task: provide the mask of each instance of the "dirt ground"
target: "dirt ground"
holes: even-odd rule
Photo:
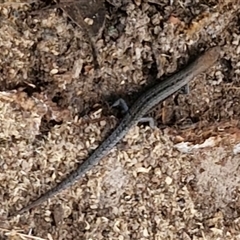
[[[239,196],[240,168],[240,132],[239,128],[240,106],[240,2],[236,0],[221,1],[189,0],[176,1],[144,0],[75,1],[60,3],[34,1],[0,0],[0,235],[0,239],[135,239],[139,240],[150,239],[216,240],[240,239],[240,200]],[[121,119],[118,113],[110,107],[115,100],[122,96],[130,105],[146,87],[175,73],[206,49],[216,45],[221,45],[221,57],[214,66],[191,82],[189,95],[175,94],[148,113],[157,123],[155,128],[140,124],[130,130],[126,137],[93,169],[77,183],[40,206],[24,214],[9,218],[15,212],[28,204],[59,182],[81,163],[106,137]]]

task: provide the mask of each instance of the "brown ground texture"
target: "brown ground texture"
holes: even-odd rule
[[[239,195],[240,167],[240,133],[239,128],[240,100],[240,3],[236,0],[217,1],[193,0],[172,1],[166,0],[114,0],[103,2],[73,0],[59,3],[35,1],[1,1],[0,7],[0,239],[160,239],[215,239],[240,239],[240,200]],[[126,136],[100,163],[73,186],[41,205],[24,214],[9,218],[15,212],[28,204],[62,180],[85,159],[106,137],[121,119],[109,106],[120,97],[124,98],[129,104],[148,86],[178,71],[201,52],[214,45],[221,45],[221,55],[217,63],[204,74],[197,77],[190,85],[189,95],[174,94],[148,114],[153,117],[157,124],[155,128],[140,124],[132,128]]]

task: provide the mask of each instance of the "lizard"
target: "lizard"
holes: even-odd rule
[[[175,74],[161,81],[141,95],[129,109],[126,114],[115,129],[96,149],[88,158],[64,179],[54,187],[46,192],[37,199],[21,209],[16,214],[21,214],[41,204],[72,185],[81,178],[82,178],[84,174],[94,167],[103,157],[107,156],[110,151],[128,132],[133,126],[137,124],[142,117],[157,104],[161,102],[185,86],[198,75],[208,70],[217,60],[220,54],[220,46],[211,48],[198,57],[195,61],[192,62],[183,69]]]

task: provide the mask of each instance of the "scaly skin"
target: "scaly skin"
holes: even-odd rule
[[[219,56],[220,52],[220,47],[215,47],[210,49],[204,53],[198,58],[194,62],[190,63],[187,67],[170,77],[160,82],[150,89],[141,95],[138,100],[134,103],[125,116],[110,136],[106,138],[94,152],[74,171],[62,181],[53,188],[48,191],[37,199],[16,213],[17,214],[22,214],[27,211],[41,204],[50,198],[54,196],[72,185],[84,175],[88,171],[96,165],[102,158],[106,156],[113,147],[127,134],[131,127],[137,124],[138,120],[142,117],[151,109],[156,105],[170,96],[187,84],[192,80],[198,75],[204,72],[210,68],[217,60]]]

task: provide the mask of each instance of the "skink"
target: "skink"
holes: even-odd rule
[[[217,60],[219,56],[220,52],[220,47],[213,47],[204,53],[193,62],[191,63],[185,68],[179,72],[155,85],[155,86],[144,93],[139,97],[128,111],[122,120],[116,128],[82,164],[74,171],[62,181],[53,188],[48,191],[31,203],[16,213],[21,214],[41,204],[50,198],[72,185],[84,175],[88,171],[96,165],[101,159],[107,155],[110,151],[128,132],[133,126],[137,124],[140,119],[150,110],[156,105],[170,96],[186,85],[198,75],[204,72],[210,68]]]

